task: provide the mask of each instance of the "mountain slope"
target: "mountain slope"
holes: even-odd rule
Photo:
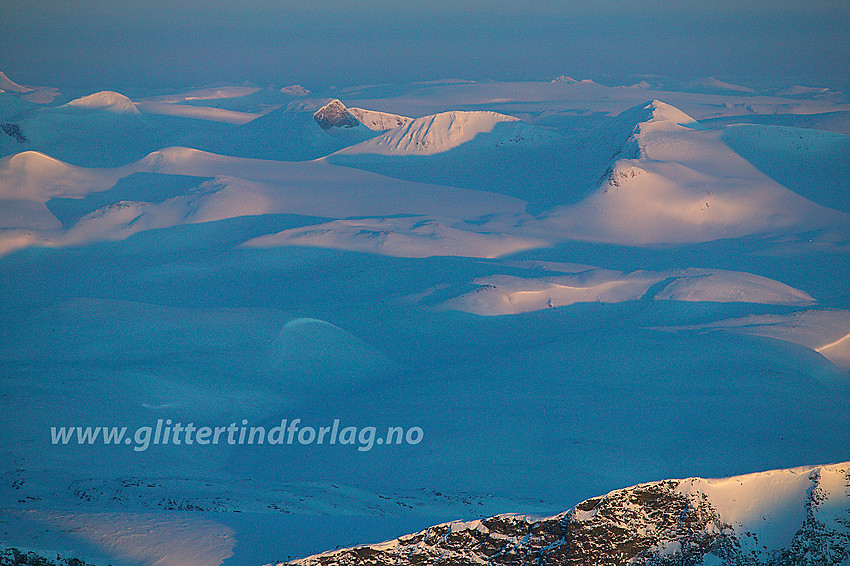
[[[850,192],[847,188],[850,177],[850,136],[807,128],[746,124],[725,126],[721,139],[736,152],[756,167],[767,176],[811,201],[850,214]]]
[[[374,131],[385,131],[400,127],[409,123],[414,119],[394,114],[352,107],[348,109],[352,115],[364,125],[368,128]]]
[[[607,136],[597,136],[597,140],[607,139],[613,163],[603,177],[598,189],[577,206],[556,208],[543,222],[551,228],[571,238],[634,245],[695,242],[787,230],[807,230],[830,226],[847,225],[848,215],[815,204],[771,179],[734,151],[721,139],[722,132],[705,130],[692,118],[668,104],[655,100],[623,112],[609,127]]]
[[[664,565],[691,564],[814,564],[840,566],[850,559],[850,462],[836,465],[773,471],[715,480],[696,478],[662,481],[637,485],[582,502],[568,512],[542,519],[516,515],[501,515],[480,520],[442,524],[408,536],[379,544],[329,552],[288,563],[302,566],[370,564],[374,566],[494,564],[529,565],[544,564],[616,566],[628,563]]]
[[[542,209],[568,201],[574,201],[573,189],[564,182],[578,159],[563,137],[551,131],[522,121],[512,116],[486,111],[450,111],[418,118],[367,141],[341,150],[325,158],[331,163],[374,172],[396,178],[500,193],[523,199],[535,209]]]
[[[233,129],[229,134],[209,141],[201,147],[212,152],[244,157],[292,161],[303,161],[321,158],[341,149],[368,140],[378,134],[367,127],[336,127],[322,128],[315,118],[316,113],[322,111],[314,103],[296,101],[283,108],[278,109],[261,116],[238,128]],[[346,111],[345,116],[349,116],[353,123],[360,123]]]

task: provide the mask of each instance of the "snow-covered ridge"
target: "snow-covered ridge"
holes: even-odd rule
[[[120,93],[112,91],[102,91],[70,101],[61,107],[110,112],[123,115],[135,115],[148,114],[172,116],[237,124],[244,124],[262,115],[257,113],[243,112],[214,107],[179,104],[183,102],[243,97],[258,91],[257,87],[241,87],[235,86],[197,90],[173,95],[168,95],[135,101]]]
[[[145,102],[178,103],[189,101],[208,100],[214,100],[244,97],[255,93],[259,91],[259,87],[229,85],[231,86],[226,86],[197,89],[175,94],[163,95],[145,99]]]
[[[4,73],[0,70],[0,93],[6,92],[15,94],[22,100],[36,104],[51,104],[57,96],[61,94],[57,88],[53,87],[22,85],[12,80]]]
[[[411,118],[389,113],[363,109],[351,106],[348,110],[355,118],[368,128],[374,131],[386,131],[406,125],[414,119]]]
[[[368,154],[389,156],[396,155],[431,155],[447,151],[473,140],[477,135],[492,133],[497,127],[504,126],[500,133],[504,143],[531,143],[545,137],[544,131],[524,123],[517,118],[489,111],[450,111],[415,119],[398,128],[391,130],[380,136],[340,151],[339,154],[348,155]]]
[[[389,238],[362,238],[360,232],[369,232],[368,226],[341,223],[315,227],[270,238],[266,245],[302,244],[315,240],[315,245],[334,241],[333,247],[420,257],[432,255],[478,255],[495,256],[546,244],[537,238],[487,233],[480,226],[464,227],[464,219],[475,219],[491,214],[520,214],[524,206],[522,201],[493,193],[403,181],[317,162],[291,163],[224,156],[184,147],[171,147],[153,152],[138,161],[121,167],[98,169],[76,167],[37,152],[25,152],[0,159],[0,199],[4,200],[5,214],[0,215],[0,255],[24,246],[48,243],[57,247],[101,240],[119,240],[144,230],[244,216],[286,213],[335,218],[390,216],[404,214],[425,216],[410,223],[398,218],[378,223],[377,236],[386,231]],[[82,198],[91,193],[110,190],[118,181],[137,173],[190,176],[211,178],[193,189],[162,202],[140,202],[135,199],[112,203],[75,218],[75,224],[65,230],[44,203],[53,198]],[[448,218],[443,222],[430,223],[432,218]]]
[[[730,148],[722,139],[722,132],[707,130],[687,114],[668,104],[654,100],[623,111],[589,142],[608,149],[612,162],[598,189],[582,202],[574,206],[557,208],[546,221],[552,226],[576,238],[636,245],[664,242],[694,242],[741,236],[780,229],[809,229],[846,224],[847,215],[814,203],[776,182]]]
[[[753,89],[745,86],[733,84],[711,77],[707,78],[693,81],[686,86],[690,89],[697,92],[703,90],[709,92],[731,93],[752,94],[757,92]]]
[[[518,515],[500,515],[480,520],[439,524],[420,532],[378,544],[332,551],[287,563],[308,566],[367,563],[376,566],[418,564],[594,564],[610,566],[626,564],[780,564],[815,563],[827,566],[843,566],[850,557],[850,461],[841,464],[771,471],[720,479],[694,478],[653,482],[618,490],[582,502],[570,511],[542,519]]]
[[[778,96],[792,96],[815,95],[820,95],[825,94],[830,91],[828,88],[818,87],[812,87],[799,85],[795,85],[778,91],[774,94]]]

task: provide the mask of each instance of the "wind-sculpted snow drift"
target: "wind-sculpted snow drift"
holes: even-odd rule
[[[334,551],[286,563],[303,566],[368,564],[374,566],[500,564],[521,565],[554,564],[575,566],[593,564],[602,566],[637,565],[723,564],[728,566],[806,564],[841,566],[850,558],[850,462],[836,465],[773,471],[721,479],[695,478],[648,483],[622,489],[579,503],[574,509],[547,519],[516,515],[501,515],[480,520],[444,524],[384,543]]]

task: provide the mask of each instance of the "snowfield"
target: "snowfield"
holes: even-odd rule
[[[550,558],[577,563],[666,560],[692,564],[803,561],[798,549],[811,548],[818,564],[847,565],[847,466],[848,452],[850,433],[850,104],[840,92],[796,85],[740,86],[715,78],[682,81],[637,77],[615,86],[563,75],[551,82],[478,82],[457,80],[347,88],[241,84],[165,90],[120,89],[83,92],[21,85],[0,72],[0,326],[0,407],[5,418],[0,443],[0,557],[31,551],[48,559],[76,557],[98,566],[383,563],[434,563],[443,555],[463,564]],[[284,430],[292,425],[292,442],[153,443],[143,446],[145,431],[160,427]],[[362,432],[360,443],[305,441],[335,427]],[[113,442],[75,436],[89,427],[126,434]],[[423,431],[419,443],[393,442],[394,429]]]

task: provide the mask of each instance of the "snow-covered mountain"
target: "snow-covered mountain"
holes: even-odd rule
[[[68,108],[75,108],[89,110],[102,110],[122,114],[141,114],[131,99],[119,93],[111,91],[102,91],[84,97],[73,100],[63,105]]]
[[[311,92],[302,86],[297,84],[284,87],[283,86],[280,90],[281,93],[293,96],[305,96],[310,94]]]
[[[568,85],[599,86],[597,83],[590,79],[577,80],[569,76],[564,75],[560,75],[551,81],[552,84],[563,85]]]
[[[677,565],[681,564],[742,566],[749,565],[817,564],[824,566],[843,566],[850,558],[850,462],[841,464],[771,471],[720,479],[693,478],[646,483],[615,491],[580,503],[571,510],[546,519],[519,515],[501,515],[485,519],[437,525],[423,531],[383,543],[338,550],[285,563],[302,566],[355,565],[506,564],[517,565],[555,564],[576,565]]]
[[[538,128],[525,124],[517,118],[492,112],[470,112],[452,111],[435,115],[422,117],[408,122],[371,140],[342,150],[339,155],[374,155],[393,156],[416,155],[432,155],[448,151],[471,142],[476,144],[496,146],[513,144],[528,145],[549,141],[553,136]]]
[[[13,93],[20,100],[39,105],[50,105],[61,93],[57,88],[53,87],[23,85],[19,84],[12,80],[4,73],[0,70],[0,93],[4,92]]]
[[[655,564],[801,564],[798,553],[846,546],[846,524],[829,518],[846,503],[846,464],[781,471],[793,465],[846,461],[850,424],[850,297],[849,104],[814,92],[782,96],[671,91],[647,77],[647,89],[574,84],[449,81],[286,92],[244,84],[156,90],[81,91],[72,105],[34,104],[13,91],[0,93],[0,328],[0,412],[5,418],[0,450],[0,545],[117,566],[222,566],[284,562],[335,548],[362,547],[313,560],[377,563],[421,559],[461,564],[571,557],[593,562],[603,548]],[[296,418],[305,433],[339,423],[377,432],[373,447],[294,442],[290,444],[153,444],[137,452],[145,429],[169,421],[207,427],[277,427]],[[131,443],[52,442],[52,427],[127,427]],[[380,444],[381,430],[422,429],[420,444]],[[720,480],[655,480],[660,478],[721,477],[768,469],[780,471]],[[848,561],[836,550],[830,559],[811,553],[810,564]]]
[[[315,122],[324,130],[333,130],[337,128],[355,128],[359,126],[364,126],[372,131],[381,132],[401,127],[409,123],[413,119],[394,114],[362,109],[354,107],[348,109],[339,99],[334,99],[316,111],[313,115]]]
[[[621,113],[616,119],[594,138],[597,147],[608,147],[613,162],[602,178],[599,188],[579,204],[554,210],[547,221],[553,227],[582,239],[620,243],[645,244],[668,242],[696,242],[728,237],[738,237],[784,229],[803,230],[845,225],[849,220],[846,215],[811,202],[773,180],[730,148],[721,138],[722,132],[708,131],[690,116],[668,104],[655,100]]]

